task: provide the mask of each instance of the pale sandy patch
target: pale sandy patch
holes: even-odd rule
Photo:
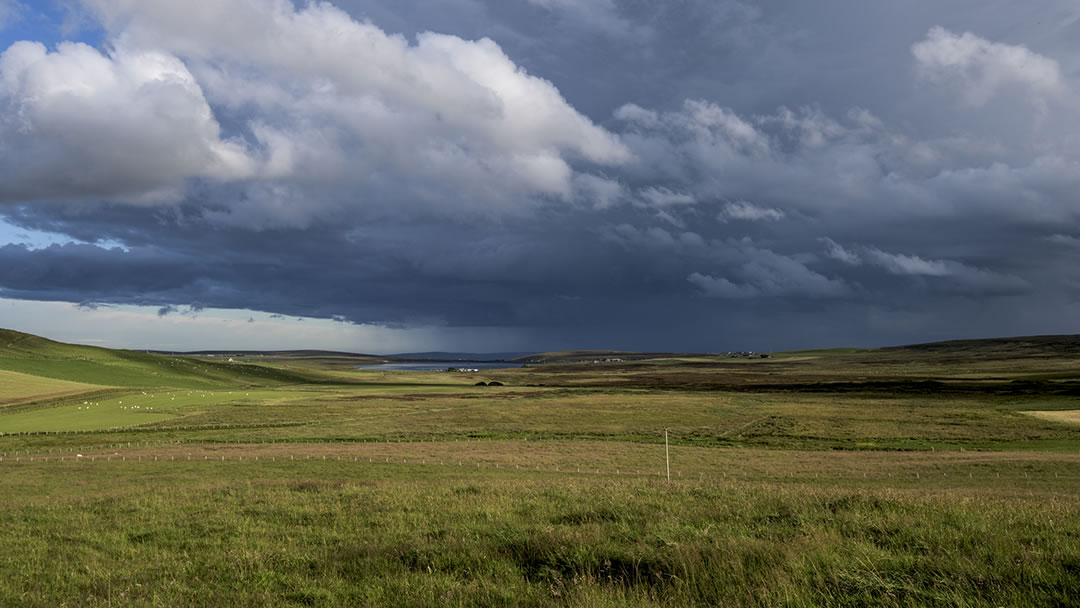
[[[1056,422],[1060,422],[1074,424],[1080,424],[1080,410],[1061,410],[1059,411],[1029,411],[1025,413],[1039,418]]]

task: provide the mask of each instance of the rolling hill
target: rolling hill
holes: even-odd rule
[[[1002,338],[955,340],[881,348],[877,350],[883,353],[901,352],[918,353],[929,355],[983,359],[1008,359],[1032,357],[1061,356],[1080,356],[1080,335],[1044,335]]]
[[[62,343],[12,330],[0,329],[0,370],[62,381],[116,387],[141,387],[214,388],[229,386],[265,386],[309,382],[315,379],[310,374],[258,365],[207,360]]]

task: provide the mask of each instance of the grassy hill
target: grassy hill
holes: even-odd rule
[[[116,350],[90,346],[67,344],[12,330],[0,329],[0,370],[65,381],[116,387],[165,387],[210,389],[231,386],[265,386],[309,382],[318,378],[309,374],[259,365],[214,361],[125,350]]]
[[[1045,335],[1005,338],[956,340],[882,348],[877,350],[883,353],[897,353],[902,352],[945,357],[957,357],[965,360],[994,359],[1008,359],[1038,357],[1080,356],[1080,335]]]

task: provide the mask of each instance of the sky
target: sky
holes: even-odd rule
[[[0,0],[0,326],[81,343],[170,350],[314,348],[380,353],[411,351],[535,351],[587,348],[708,352],[902,344],[945,339],[1080,332],[1080,4],[1076,0],[855,2],[832,0],[336,0]]]

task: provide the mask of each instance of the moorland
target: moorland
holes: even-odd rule
[[[188,355],[100,349],[0,329],[0,605],[9,606],[654,606],[1075,606],[1080,595],[1080,336],[1056,336],[947,342],[881,349],[833,349],[770,354],[767,358],[725,354],[564,352],[529,356],[527,367],[466,373],[360,370],[372,358],[313,351]]]

